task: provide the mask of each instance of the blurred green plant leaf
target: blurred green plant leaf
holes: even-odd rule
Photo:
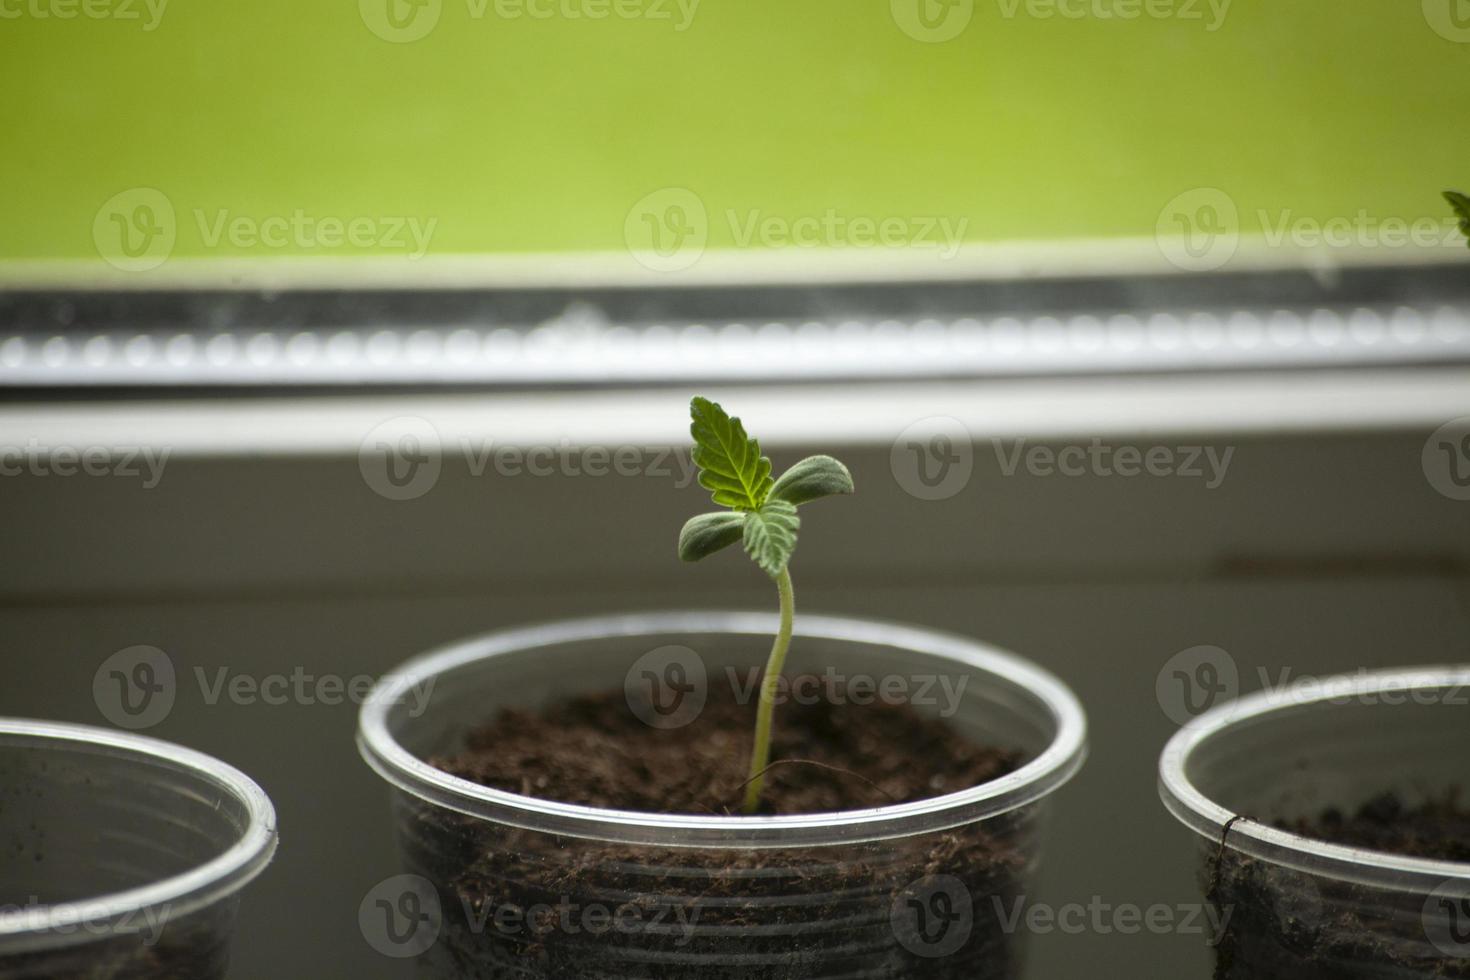
[[[1460,231],[1467,236],[1467,245],[1470,245],[1470,196],[1456,191],[1445,191],[1444,196],[1456,213],[1459,220]]]

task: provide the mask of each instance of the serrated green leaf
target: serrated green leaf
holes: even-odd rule
[[[1444,197],[1454,209],[1459,219],[1459,225],[1461,232],[1467,236],[1467,240],[1470,240],[1470,196],[1456,191],[1445,191]]]
[[[775,577],[785,568],[795,548],[800,521],[796,506],[788,501],[771,499],[758,509],[744,514],[743,544],[747,553],[768,575]]]
[[[686,522],[679,536],[678,553],[682,561],[697,561],[742,539],[744,526],[744,519],[741,513],[725,511],[699,515]]]
[[[691,434],[694,440],[693,460],[700,468],[699,483],[711,492],[714,503],[742,511],[756,511],[765,502],[773,484],[770,460],[761,454],[758,442],[747,435],[739,419],[730,417],[718,404],[697,396],[691,403]]]
[[[803,459],[789,469],[774,483],[769,498],[782,500],[798,505],[827,496],[853,493],[855,489],[851,475],[847,467],[833,457],[820,454]]]

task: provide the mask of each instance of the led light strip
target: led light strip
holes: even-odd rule
[[[558,318],[519,329],[454,327],[340,330],[193,332],[110,331],[87,334],[13,334],[0,340],[0,384],[39,386],[126,385],[317,385],[461,383],[557,383],[707,379],[749,381],[801,378],[905,378],[1428,363],[1470,360],[1470,307],[1462,305],[1215,311],[1165,311],[1137,314],[965,318],[692,323],[683,325],[611,323],[580,303]]]

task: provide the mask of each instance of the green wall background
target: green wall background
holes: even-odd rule
[[[584,13],[605,7],[606,19],[504,15],[522,0],[346,0],[170,0],[159,17],[140,0],[85,0],[87,16],[80,0],[0,0],[0,217],[0,259],[99,259],[92,228],[105,201],[135,186],[159,189],[179,213],[174,257],[381,253],[378,245],[208,243],[195,215],[403,218],[435,220],[431,254],[623,250],[630,207],[660,187],[690,188],[710,210],[709,246],[737,245],[724,213],[965,218],[968,241],[1152,235],[1164,205],[1191,187],[1220,187],[1237,203],[1247,232],[1261,210],[1315,216],[1444,217],[1441,188],[1470,183],[1470,4],[1460,0],[1233,0],[1220,22],[1206,0],[1070,0],[1028,0],[957,0],[948,28],[971,16],[957,37],[929,44],[903,31],[904,0],[701,0],[687,24],[676,0],[554,0]],[[402,44],[385,39],[389,2],[413,34],[438,18],[425,36]],[[618,16],[615,4],[650,15],[656,2],[671,18]]]

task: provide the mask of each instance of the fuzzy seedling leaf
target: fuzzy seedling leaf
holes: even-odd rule
[[[795,504],[783,500],[769,499],[759,510],[747,512],[744,517],[743,541],[746,552],[761,569],[774,578],[783,573],[795,548],[800,521]]]
[[[690,519],[684,526],[679,536],[678,551],[681,560],[691,562],[700,560],[742,539],[746,519],[738,512],[724,511],[702,514]]]
[[[1456,191],[1445,191],[1444,196],[1456,213],[1459,220],[1460,231],[1467,236],[1467,244],[1470,244],[1470,196]]]
[[[797,506],[824,497],[853,493],[855,489],[851,475],[846,466],[830,456],[817,455],[805,458],[790,468],[775,481],[770,493],[772,499],[783,500]]]
[[[770,460],[762,455],[757,441],[747,435],[739,418],[732,418],[717,404],[697,396],[691,403],[691,434],[695,443],[692,454],[694,462],[700,467],[699,483],[710,491],[715,503],[740,511],[756,511],[765,502],[773,483]]]

